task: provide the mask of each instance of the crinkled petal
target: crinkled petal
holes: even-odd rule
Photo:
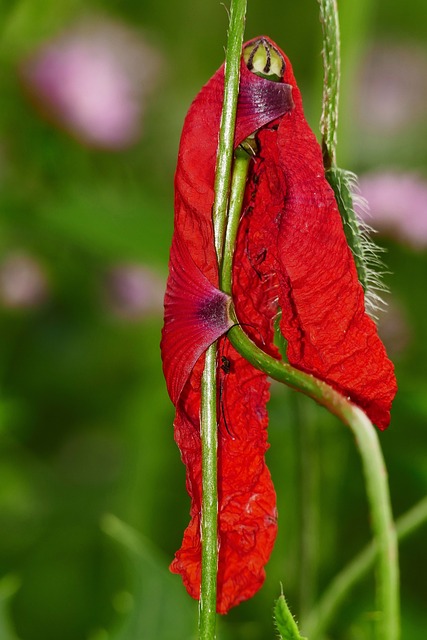
[[[239,231],[236,253],[239,257],[234,267],[234,292],[236,312],[240,320],[249,323],[253,317],[253,339],[268,322],[270,327],[275,314],[281,308],[281,329],[287,342],[287,356],[291,364],[324,380],[361,407],[381,430],[386,428],[390,420],[390,409],[396,390],[393,366],[387,356],[374,324],[365,311],[364,292],[358,280],[353,257],[347,244],[341,219],[333,193],[325,178],[321,150],[304,117],[301,96],[295,81],[290,63],[286,58],[285,82],[293,87],[294,109],[280,119],[279,127],[265,128],[256,135],[259,149],[245,198],[246,207]],[[263,330],[264,348],[274,354],[273,345],[268,343],[270,333]],[[259,310],[266,314],[264,322],[259,319]]]
[[[195,263],[212,283],[217,283],[216,257],[214,248],[212,222],[212,209],[214,198],[214,180],[219,129],[221,116],[224,84],[224,70],[222,66],[201,91],[192,104],[186,117],[181,138],[175,180],[175,226],[185,240],[190,253]],[[239,144],[248,136],[267,123],[276,119],[293,108],[292,96],[288,85],[278,83],[261,78],[250,72],[242,61],[240,91],[236,123],[235,146]]]
[[[175,182],[175,234],[171,252],[171,270],[166,297],[166,312],[162,343],[164,366],[169,392],[176,406],[175,435],[187,473],[187,489],[191,499],[191,521],[185,532],[182,545],[170,569],[180,574],[190,595],[198,599],[200,592],[200,565],[201,455],[199,430],[200,398],[200,382],[204,359],[203,352],[213,336],[225,328],[223,321],[205,326],[200,322],[201,300],[207,300],[210,295],[218,302],[218,290],[208,291],[206,280],[197,287],[196,299],[191,309],[184,300],[194,289],[192,282],[201,280],[194,269],[204,276],[213,288],[218,282],[217,265],[213,239],[212,214],[217,145],[222,106],[224,77],[222,67],[202,90],[193,103],[186,117],[180,144]],[[270,475],[265,464],[268,387],[267,378],[235,353],[229,345],[231,365],[229,374],[220,369],[218,408],[220,417],[218,474],[219,490],[219,523],[218,612],[225,613],[231,607],[250,597],[259,589],[265,578],[264,568],[272,549],[277,530],[275,494]],[[283,86],[278,89],[276,84],[253,75],[242,65],[241,94],[238,110],[235,145],[259,128],[289,110],[292,105],[289,87]],[[176,242],[179,235],[194,266],[181,272],[179,262],[188,263],[188,258]],[[196,348],[189,343],[196,339],[203,346],[195,365]],[[175,319],[178,307],[182,316],[178,328]]]
[[[372,322],[364,311],[364,293],[358,281],[352,255],[347,246],[340,216],[331,190],[325,179],[320,149],[304,118],[301,98],[288,59],[284,83],[271,104],[260,84],[267,82],[270,90],[274,84],[256,77],[242,66],[240,99],[236,128],[236,145],[256,130],[259,150],[249,176],[233,267],[233,297],[238,318],[252,338],[271,355],[280,357],[274,343],[274,324],[278,311],[282,311],[281,328],[288,343],[287,354],[290,363],[325,380],[362,407],[381,429],[388,425],[390,406],[396,390],[393,369]],[[265,464],[268,387],[266,377],[241,358],[222,337],[219,355],[219,517],[218,611],[222,613],[255,593],[264,580],[264,571],[276,534],[276,511],[274,490]],[[218,135],[223,95],[223,67],[202,90],[189,110],[182,134],[175,183],[175,225],[194,266],[207,280],[213,291],[204,282],[189,315],[188,302],[179,333],[188,332],[188,315],[193,316],[189,326],[201,329],[200,341],[212,326],[205,327],[200,318],[200,301],[212,297],[217,305],[217,271],[211,216]],[[200,597],[200,514],[201,510],[200,383],[204,363],[203,348],[197,361],[196,351],[190,348],[187,368],[177,364],[180,355],[188,353],[181,348],[173,354],[172,346],[176,341],[171,332],[178,297],[189,294],[195,275],[186,271],[178,277],[179,267],[173,260],[188,261],[174,239],[171,261],[172,271],[163,342],[163,356],[169,391],[176,405],[175,436],[187,473],[187,489],[191,499],[191,521],[170,569],[180,574],[190,595]],[[258,106],[257,89],[267,104]],[[225,328],[221,321],[214,326],[216,331]]]
[[[219,384],[220,406],[218,471],[219,497],[218,531],[219,539],[218,588],[217,611],[224,614],[233,606],[254,595],[265,580],[265,566],[272,550],[277,531],[277,520],[275,491],[264,458],[267,447],[267,418],[268,382],[266,376],[254,368],[236,353],[230,345],[221,338],[219,349],[220,358],[226,357],[229,364],[229,371],[225,374],[222,369]],[[201,449],[198,425],[200,405],[200,381],[204,360],[203,356],[194,369],[178,404],[175,422],[175,439],[180,449],[182,458],[187,467],[187,489],[191,497],[191,520],[185,532],[182,545],[171,566],[172,571],[181,575],[185,586],[192,597],[198,598],[200,594],[200,571],[201,553],[200,530],[201,495]]]

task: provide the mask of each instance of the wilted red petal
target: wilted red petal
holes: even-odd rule
[[[221,405],[220,411],[218,464],[219,504],[218,525],[219,533],[218,596],[217,611],[224,614],[233,606],[255,594],[265,579],[264,567],[271,553],[277,530],[276,498],[270,475],[264,460],[267,443],[267,413],[265,408],[268,397],[268,382],[265,375],[255,369],[235,352],[231,346],[221,338],[218,354],[227,358],[230,364],[228,373],[221,372],[220,385]],[[201,454],[199,430],[200,390],[200,380],[204,362],[203,356],[197,364],[180,399],[175,420],[175,439],[180,449],[182,458],[187,467],[187,489],[192,499],[191,510],[191,521],[185,532],[183,542],[171,566],[171,570],[182,575],[183,581],[190,595],[196,598],[200,596],[200,569],[201,553],[200,530],[201,492]]]
[[[217,266],[213,239],[212,220],[213,190],[219,127],[222,107],[224,75],[222,67],[197,96],[186,117],[180,145],[175,182],[175,234],[171,252],[171,269],[166,296],[166,313],[162,344],[164,366],[169,392],[177,408],[175,420],[175,437],[187,470],[187,488],[192,500],[191,521],[171,569],[180,574],[190,595],[199,597],[200,577],[201,454],[199,433],[200,380],[204,359],[202,355],[195,366],[195,358],[226,328],[222,318],[215,326],[202,327],[199,314],[200,300],[209,298],[205,280],[197,288],[197,300],[191,314],[184,299],[194,291],[193,279],[200,280],[200,271],[212,286],[218,283]],[[265,577],[264,568],[270,554],[276,533],[276,513],[274,489],[265,463],[268,385],[265,377],[239,356],[229,346],[233,369],[227,374],[221,372],[220,394],[219,493],[219,528],[218,611],[224,613],[232,606],[253,595],[261,585]],[[292,108],[291,88],[254,76],[242,62],[239,104],[235,140],[237,144],[259,128]],[[181,270],[180,260],[187,264],[188,258],[177,244],[178,235],[194,267]],[[181,326],[176,325],[177,308],[182,313]],[[219,292],[215,289],[209,293],[217,301]]]
[[[168,283],[165,299],[165,320],[163,329],[161,346],[165,378],[172,401],[176,404],[184,386],[196,362],[207,347],[227,331],[233,325],[228,315],[229,297],[211,284],[195,264],[180,237],[175,234],[171,250]]]
[[[211,216],[214,197],[214,179],[219,130],[222,106],[224,83],[224,71],[222,66],[200,92],[192,104],[186,117],[181,138],[175,180],[175,228],[179,229],[196,264],[212,283],[217,284],[217,273]],[[242,61],[239,101],[236,126],[235,145],[240,144],[245,138],[270,121],[289,111],[293,107],[292,97],[288,86],[263,79],[250,72]]]
[[[364,409],[370,418],[379,428],[384,429],[389,425],[391,403],[397,390],[393,367],[378,336],[375,324],[365,311],[364,293],[358,279],[353,257],[346,240],[334,195],[324,176],[321,150],[304,117],[301,96],[295,82],[290,64],[284,79],[293,85],[295,108],[292,114],[282,119],[277,134],[280,164],[286,185],[287,194],[281,219],[278,245],[280,287],[279,302],[283,312],[281,327],[288,342],[287,356],[291,364],[307,371],[329,383]]]
[[[256,136],[259,149],[245,195],[244,213],[239,230],[233,274],[233,296],[238,319],[255,327],[252,331],[255,341],[261,330],[265,349],[269,351],[268,340],[277,309],[282,308],[281,330],[287,341],[287,356],[291,364],[327,382],[364,409],[373,422],[382,429],[389,424],[391,403],[397,390],[392,365],[378,336],[375,324],[365,313],[364,292],[358,280],[353,258],[346,241],[341,219],[332,190],[325,179],[321,150],[304,117],[301,97],[288,59],[284,56],[287,64],[284,81],[291,85],[295,108],[280,119],[280,125],[261,130]]]
[[[280,357],[273,341],[275,319],[282,310],[281,328],[288,343],[287,355],[291,363],[324,379],[365,409],[374,422],[383,429],[388,423],[390,407],[395,391],[393,368],[376,333],[376,327],[364,312],[364,298],[332,192],[325,179],[320,149],[304,118],[300,95],[288,60],[282,92],[278,91],[282,112],[268,106],[269,95],[261,93],[267,104],[260,108],[248,96],[262,86],[274,87],[278,84],[255,77],[242,65],[240,98],[235,143],[262,127],[256,136],[259,150],[249,174],[233,266],[233,298],[239,319],[253,339],[272,356]],[[219,529],[218,611],[222,612],[254,594],[264,579],[264,566],[270,554],[276,532],[274,491],[265,465],[267,384],[265,376],[239,357],[230,347],[220,347],[232,366],[220,372]],[[196,97],[184,123],[176,173],[175,226],[192,260],[213,287],[218,281],[211,217],[216,154],[223,95],[223,71],[222,67]],[[201,454],[199,429],[200,382],[204,361],[202,354],[193,369],[195,350],[190,348],[191,362],[183,374],[181,364],[173,368],[168,361],[171,338],[167,344],[163,335],[163,352],[169,390],[176,404],[175,437],[187,470],[187,489],[192,500],[190,524],[170,569],[181,574],[189,594],[199,598],[200,571]],[[178,286],[170,277],[167,296],[178,296]],[[289,84],[295,107],[290,113]],[[188,292],[192,275],[185,272]],[[172,360],[177,363],[181,352],[178,348]],[[174,242],[172,253],[178,257]]]

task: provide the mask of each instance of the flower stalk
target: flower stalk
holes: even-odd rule
[[[217,535],[218,495],[217,482],[217,408],[216,385],[216,341],[206,350],[204,370],[201,383],[201,410],[200,421],[202,448],[202,484],[203,488],[201,528],[202,552],[202,565],[201,588],[199,611],[199,621],[200,639],[210,640],[215,637],[218,552]]]
[[[225,64],[224,94],[218,146],[217,161],[214,186],[215,196],[212,215],[213,219],[215,245],[219,264],[221,264],[223,255],[223,246],[227,215],[228,199],[230,187],[233,156],[233,148],[239,88],[240,70],[240,62],[242,49],[247,0],[231,0],[230,13],[230,19]]]
[[[215,638],[216,619],[218,548],[217,533],[218,501],[217,474],[217,451],[218,443],[217,432],[218,424],[216,408],[217,398],[217,378],[216,367],[217,347],[215,342],[208,348],[205,358],[205,366],[202,379],[201,410],[202,470],[202,522],[201,526],[202,552],[202,569],[199,618],[199,634],[201,640],[211,640]],[[222,262],[225,230],[233,155],[233,147],[239,85],[240,61],[243,40],[246,9],[246,0],[232,0],[231,5],[225,69],[224,94],[214,187],[215,193],[213,216],[214,238],[218,264]]]

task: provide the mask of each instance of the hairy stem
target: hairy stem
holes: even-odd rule
[[[218,556],[217,528],[218,508],[217,475],[217,417],[216,413],[217,391],[216,358],[217,346],[215,342],[206,352],[205,365],[202,381],[201,408],[202,472],[202,522],[201,529],[202,551],[202,570],[199,621],[199,635],[201,640],[214,640],[216,624],[217,576]],[[230,20],[225,67],[224,96],[219,138],[214,188],[213,221],[215,247],[219,266],[221,265],[225,232],[233,153],[234,134],[239,86],[240,64],[246,9],[246,0],[231,0]]]
[[[319,0],[320,10],[320,18],[323,35],[323,54],[324,74],[322,108],[321,122],[320,126],[322,137],[322,148],[325,168],[327,169],[336,164],[336,154],[339,98],[340,72],[340,43],[337,0]]]
[[[377,637],[381,640],[397,640],[400,636],[400,612],[398,554],[395,529],[393,523],[387,481],[387,474],[377,436],[365,414],[355,407],[347,422],[353,431],[363,460],[366,487],[371,509],[371,520],[375,539],[378,550],[377,565],[377,604],[381,614],[377,630]],[[330,182],[336,165],[336,153],[340,73],[340,41],[337,0],[319,0],[323,39],[324,80],[321,126],[323,155],[327,178]],[[359,277],[365,289],[367,283],[365,263],[357,264],[361,249],[360,234],[352,207],[351,196],[349,190],[350,200],[347,207],[340,206],[340,214],[349,213],[354,226],[350,225],[344,217],[347,238],[355,256]],[[342,188],[339,192],[338,205],[343,204],[341,200]]]

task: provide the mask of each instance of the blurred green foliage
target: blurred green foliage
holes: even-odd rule
[[[44,275],[46,291],[40,303],[18,307],[3,302],[0,319],[0,577],[0,635],[3,640],[155,640],[194,637],[198,605],[188,598],[177,576],[168,576],[166,567],[180,543],[189,508],[183,468],[172,435],[173,412],[162,377],[159,349],[161,311],[132,321],[118,314],[108,295],[107,273],[118,264],[139,263],[165,279],[173,218],[173,174],[182,120],[193,97],[222,61],[228,17],[219,2],[110,0],[86,3],[81,0],[3,0],[0,5],[1,104],[0,117],[0,263],[12,253],[30,255]],[[360,461],[349,433],[331,417],[303,398],[276,386],[272,389],[269,463],[277,489],[280,531],[262,591],[219,622],[222,640],[273,638],[272,608],[281,585],[293,611],[301,618],[331,577],[369,540],[370,532]],[[162,56],[162,71],[143,117],[143,136],[128,150],[109,152],[84,146],[41,115],[22,84],[22,64],[44,42],[86,14],[107,16],[137,29]],[[381,436],[388,468],[395,514],[399,515],[426,494],[427,356],[426,302],[427,256],[395,241],[387,244],[388,283],[392,291],[391,321],[397,304],[402,318],[389,329],[388,347],[395,361],[400,390],[394,405],[392,427]],[[427,57],[425,0],[364,0],[357,3],[340,2],[343,42],[343,93],[339,160],[354,171],[390,166],[427,173],[426,120],[394,136],[373,135],[361,127],[355,108],[358,72],[370,44],[378,42],[420,47]],[[247,38],[265,32],[282,45],[293,62],[311,124],[317,130],[321,96],[321,37],[316,0],[285,2],[252,0],[248,6]],[[419,530],[401,549],[404,640],[424,640],[427,626],[426,531]],[[373,578],[358,587],[330,631],[330,639],[364,640],[373,637],[373,582]]]

